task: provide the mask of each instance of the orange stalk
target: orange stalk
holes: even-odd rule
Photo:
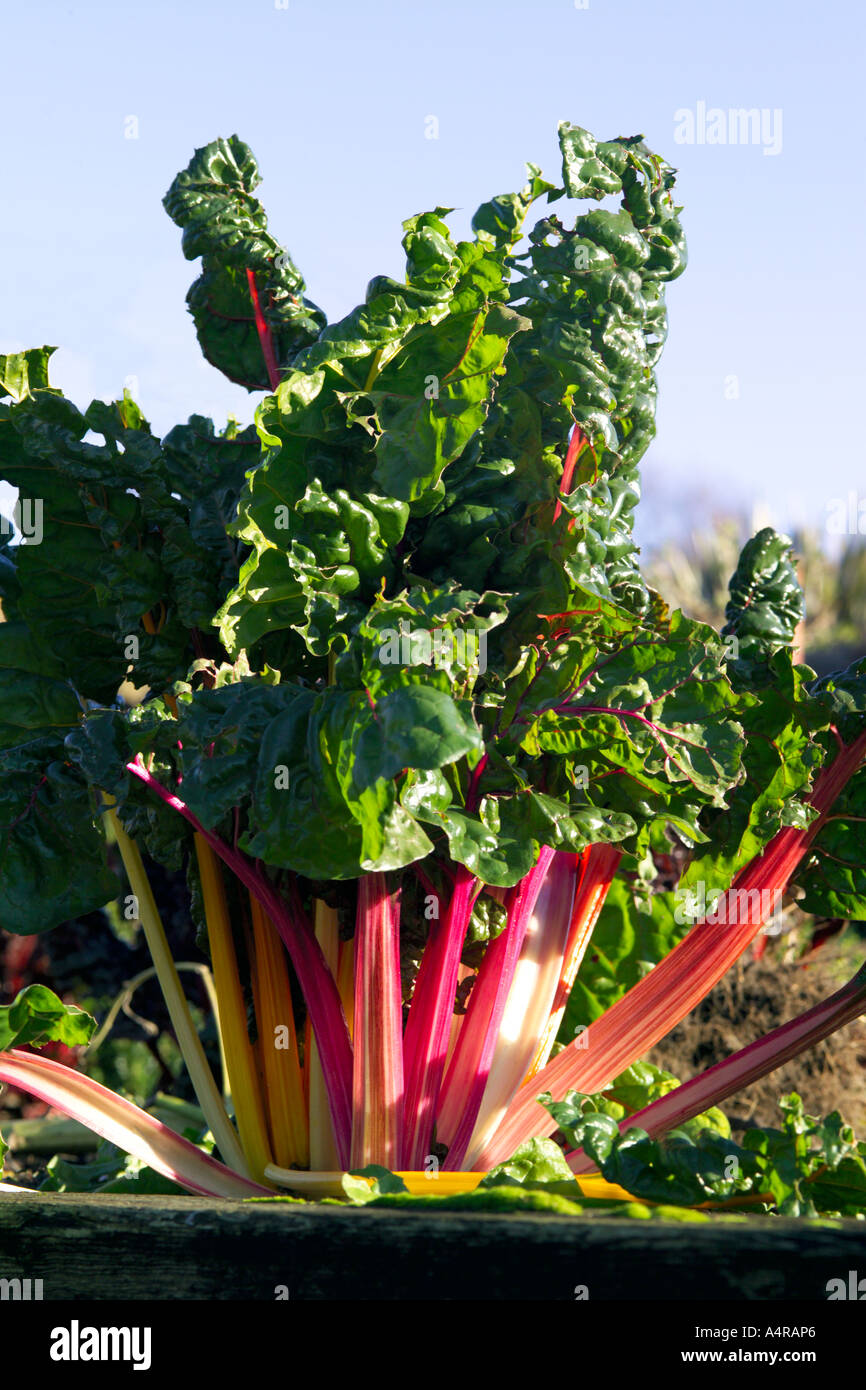
[[[287,961],[284,947],[276,930],[256,898],[250,895],[252,923],[252,976],[261,1060],[264,1074],[267,1113],[275,1162],[282,1167],[307,1166],[309,1162],[309,1138]]]

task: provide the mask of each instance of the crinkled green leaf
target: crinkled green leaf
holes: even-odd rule
[[[260,181],[259,168],[250,149],[235,135],[198,149],[186,169],[178,174],[163,201],[167,213],[183,231],[182,247],[187,260],[202,256],[202,273],[186,297],[204,356],[228,377],[251,390],[268,390],[269,382],[256,327],[246,270],[255,274],[264,317],[271,333],[278,367],[286,367],[298,351],[316,338],[325,320],[321,311],[304,297],[304,281],[285,250],[268,231],[265,213],[254,192]]]
[[[821,1214],[851,1216],[866,1215],[866,1145],[860,1144],[836,1111],[822,1120],[805,1115],[799,1095],[782,1097],[783,1128],[756,1128],[746,1131],[741,1146],[714,1127],[673,1130],[656,1142],[637,1127],[620,1132],[616,1116],[596,1110],[593,1099],[572,1092],[563,1102],[553,1102],[548,1094],[540,1098],[574,1148],[581,1149],[595,1161],[606,1181],[617,1183],[640,1199],[690,1206],[748,1197],[766,1202],[782,1214],[813,1216]]]
[[[360,786],[354,776],[356,747],[374,717],[364,694],[331,690],[316,697],[312,692],[298,691],[286,710],[271,721],[261,738],[250,828],[240,843],[255,856],[316,878],[350,878],[368,870],[397,868],[426,856],[431,847],[428,837],[398,802],[395,783],[381,776]]]
[[[559,141],[563,156],[563,178],[569,197],[588,197],[599,198],[620,192],[627,156],[624,146],[617,142],[599,145],[589,132],[580,127],[564,121],[559,125]]]
[[[374,1164],[342,1174],[341,1185],[344,1193],[355,1205],[365,1205],[383,1195],[408,1192],[405,1183],[398,1175],[379,1165]]]
[[[565,1133],[569,1134],[572,1128],[596,1113],[619,1124],[625,1116],[643,1109],[657,1099],[675,1089],[681,1084],[673,1075],[646,1061],[637,1061],[610,1082],[603,1092],[588,1097],[572,1090],[561,1102],[545,1102]],[[723,1138],[730,1138],[731,1132],[730,1124],[723,1112],[716,1107],[711,1107],[679,1127],[682,1133],[695,1137],[700,1130],[712,1130]],[[609,1133],[609,1127],[600,1120],[601,1133]]]
[[[182,772],[183,798],[189,808],[207,828],[213,829],[236,806],[246,805],[250,798],[258,760],[260,740],[266,728],[293,700],[295,692],[278,685],[272,686],[250,681],[243,681],[212,690],[201,690],[180,706],[176,736],[183,749],[177,763]]]
[[[725,610],[726,622],[721,635],[736,637],[738,661],[748,663],[768,656],[780,647],[792,645],[797,627],[805,612],[804,599],[792,557],[792,546],[789,539],[768,527],[763,529],[747,542],[740,556],[736,570],[729,583],[730,597]]]
[[[356,785],[363,789],[381,778],[390,779],[405,769],[437,770],[471,752],[483,750],[483,742],[467,705],[462,708],[445,692],[419,684],[395,690],[376,701],[355,746],[353,774]]]
[[[80,1008],[66,1004],[46,986],[33,984],[20,991],[11,1005],[0,1007],[0,1052],[28,1045],[39,1046],[51,1042],[59,1042],[69,1047],[87,1044],[96,1028],[96,1020]]]
[[[493,376],[500,367],[510,338],[528,325],[528,321],[512,309],[498,304],[449,316],[436,325],[424,326],[384,368],[363,395],[375,406],[375,480],[383,492],[427,509],[445,492],[440,480],[444,469],[461,454],[486,417]]]
[[[9,396],[16,402],[22,400],[36,390],[49,389],[48,369],[50,357],[58,349],[45,346],[11,354],[0,354],[0,398]]]
[[[110,611],[101,604],[98,586],[105,550],[98,531],[89,524],[85,505],[88,485],[100,447],[83,441],[88,424],[75,407],[53,392],[40,388],[13,407],[0,406],[0,477],[19,490],[19,505],[32,507],[33,540],[14,548],[20,594],[15,614],[28,623],[36,639],[49,650],[81,693],[103,701],[112,699],[129,666]]]
[[[100,907],[117,895],[118,882],[107,865],[94,792],[65,756],[64,739],[80,725],[81,708],[73,691],[62,678],[62,667],[38,644],[21,621],[0,623],[0,927],[19,934],[41,932],[64,920]]]
[[[20,621],[8,621],[0,625],[0,751],[25,742],[49,730],[53,731],[59,743],[66,733],[78,725],[82,709],[74,692],[63,679],[63,668],[36,641],[31,630]]]
[[[789,653],[779,650],[753,667],[741,695],[741,718],[744,729],[743,765],[745,776],[728,794],[726,811],[708,811],[701,820],[709,839],[692,858],[680,884],[681,902],[685,902],[687,921],[695,917],[686,900],[699,893],[702,902],[711,900],[729,886],[735,874],[754,858],[784,825],[808,827],[815,815],[808,801],[808,792],[828,751],[815,734],[828,717],[820,700],[815,700],[803,678],[809,668],[792,667]],[[811,856],[796,870],[795,879],[808,872],[815,859]]]
[[[506,906],[488,893],[480,893],[473,905],[465,940],[466,947],[488,943],[500,935],[507,925],[508,916]]]
[[[843,740],[851,743],[861,731],[866,713],[866,657],[862,657],[843,670],[810,682],[807,688],[816,703],[831,718]]]
[[[245,473],[260,460],[260,443],[254,429],[240,432],[232,424],[219,436],[210,421],[197,416],[171,432],[162,446],[128,394],[113,404],[95,400],[83,415],[57,392],[38,388],[14,407],[0,407],[0,476],[21,490],[34,538],[14,548],[14,615],[28,621],[36,639],[50,651],[80,694],[105,704],[111,701],[128,671],[136,684],[160,687],[183,678],[204,640],[195,630],[208,628],[228,589],[236,583],[245,548],[225,533],[234,518]]]
[[[481,1187],[488,1188],[515,1183],[523,1185],[556,1182],[574,1183],[574,1177],[566,1162],[561,1148],[549,1138],[528,1140],[505,1162],[496,1166],[482,1179]],[[579,1197],[579,1191],[575,1189],[575,1198]]]
[[[793,881],[806,891],[798,903],[802,910],[819,916],[866,922],[866,857],[864,853],[864,826],[866,822],[866,768],[861,767],[841,793],[833,808],[832,814],[813,840],[809,855],[798,867]]]

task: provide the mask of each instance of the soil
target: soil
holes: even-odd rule
[[[699,1006],[648,1054],[646,1058],[684,1081],[825,999],[854,974],[859,963],[856,940],[848,939],[842,943],[830,942],[805,960],[786,959],[783,950],[775,950],[759,959],[740,959]],[[866,1013],[819,1044],[731,1098],[721,1106],[735,1131],[755,1126],[778,1127],[781,1120],[778,1096],[794,1091],[800,1094],[807,1114],[823,1116],[838,1109],[860,1138],[866,1138]]]

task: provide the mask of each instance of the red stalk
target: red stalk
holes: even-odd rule
[[[570,494],[574,471],[581,448],[585,442],[585,437],[578,426],[574,424],[563,467],[563,472],[559,490],[562,495]],[[560,496],[556,502],[553,519],[555,523],[563,510]]]
[[[847,984],[827,999],[739,1051],[620,1122],[620,1132],[638,1127],[655,1138],[693,1118],[774,1070],[856,1018],[866,1009],[866,968],[864,964]],[[580,1150],[574,1150],[565,1157],[576,1174],[594,1172],[598,1166]]]
[[[204,827],[181,799],[162,786],[141,763],[130,761],[125,768],[195,827],[222,860],[257,899],[276,927],[287,949],[305,998],[323,1067],[334,1130],[341,1164],[348,1167],[352,1126],[351,1112],[353,1063],[351,1042],[337,987],[320,947],[297,902],[288,905],[260,868]]]
[[[445,1169],[459,1170],[471,1139],[489,1074],[506,1003],[532,912],[555,853],[551,847],[542,846],[535,866],[511,892],[507,924],[503,931],[486,949],[451,1063],[444,1081],[436,1122],[437,1139],[450,1145]]]
[[[376,871],[359,880],[354,962],[354,1038],[353,1118],[351,1161],[354,1168],[375,1164],[394,1169],[398,1166],[402,1144],[404,1080],[403,1076],[402,1009],[399,950],[399,915],[388,893],[385,875]]]
[[[579,1050],[569,1045],[537,1074],[534,1084],[519,1091],[492,1141],[477,1162],[487,1169],[507,1159],[522,1142],[534,1136],[550,1136],[556,1127],[554,1119],[538,1105],[536,1097],[543,1089],[560,1101],[571,1088],[586,1093],[598,1092],[676,1026],[706,995],[751,942],[771,912],[776,892],[783,890],[816,835],[830,806],[866,756],[866,731],[819,774],[810,801],[820,814],[805,831],[786,826],[775,835],[763,852],[737,875],[711,914],[693,928],[655,968],[581,1035]],[[719,921],[731,922],[721,931]]]
[[[421,1170],[428,1155],[432,1140],[434,1117],[448,1052],[461,954],[473,906],[480,884],[464,865],[458,865],[446,918],[433,921],[416,980],[404,1037],[405,1094],[404,1169]],[[479,799],[479,784],[488,760],[485,752],[470,777],[465,800],[466,813],[474,813]]]
[[[406,1079],[405,1128],[403,1168],[420,1171],[429,1153],[432,1140],[434,1116],[447,1054],[460,958],[478,886],[475,876],[461,864],[458,870],[446,917],[433,922],[417,976],[404,1039]]]
[[[272,391],[276,390],[280,383],[281,378],[274,350],[271,332],[261,307],[254,271],[248,268],[246,272],[256,325],[270,384]]]
[[[765,934],[757,938],[753,946],[753,958],[757,960],[761,959],[766,951],[768,940],[769,939]]]

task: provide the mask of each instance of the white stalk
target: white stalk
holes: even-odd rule
[[[572,908],[579,872],[574,855],[570,855],[571,864],[564,873],[555,859],[543,883],[531,918],[506,1004],[491,1068],[478,1117],[462,1167],[472,1171],[477,1156],[482,1153],[531,1066],[548,1023],[562,972],[564,955],[568,940]]]

